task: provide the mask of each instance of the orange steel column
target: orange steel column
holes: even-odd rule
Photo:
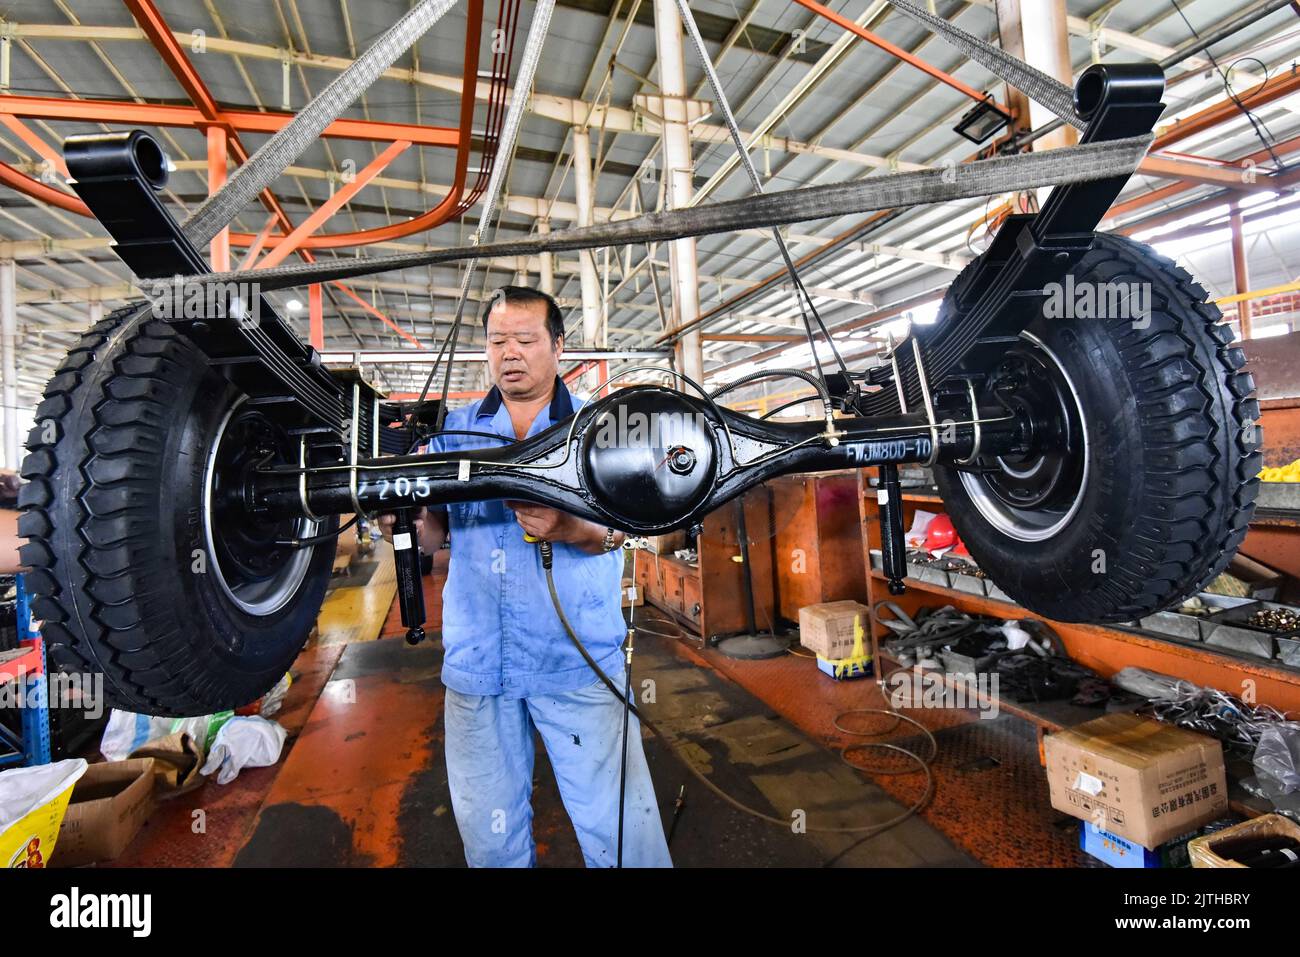
[[[227,132],[225,128],[217,125],[211,125],[206,128],[208,173],[208,191],[210,196],[222,187],[227,178],[227,161],[228,151]],[[210,259],[213,270],[217,272],[226,272],[230,270],[230,230],[228,226],[212,239],[210,246]]]
[[[1231,245],[1236,293],[1243,294],[1250,291],[1249,271],[1246,255],[1242,212],[1239,203],[1233,202],[1230,208]],[[1252,337],[1250,301],[1244,299],[1237,302],[1239,333],[1240,339],[1245,340]]]
[[[309,344],[318,350],[324,349],[323,336],[323,292],[321,284],[317,283],[309,285]]]

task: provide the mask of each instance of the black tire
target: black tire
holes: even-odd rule
[[[1038,319],[1027,330],[1047,348],[1075,386],[1087,441],[1087,476],[1072,512],[1063,508],[1062,527],[1044,523],[1047,539],[1034,541],[1007,534],[993,504],[994,519],[978,478],[952,467],[936,468],[937,483],[953,524],[976,561],[1010,597],[1027,609],[1056,620],[1076,622],[1131,621],[1168,606],[1206,587],[1225,567],[1245,537],[1257,495],[1260,460],[1259,410],[1242,350],[1231,345],[1233,335],[1201,286],[1182,268],[1143,245],[1123,237],[1099,233],[1094,246],[1074,270],[1075,282],[1151,284],[1149,325],[1140,329],[1130,318]]]
[[[208,365],[192,343],[138,304],[116,312],[88,331],[63,361],[47,385],[22,469],[20,533],[30,540],[21,550],[52,665],[65,671],[103,674],[106,700],[115,707],[156,715],[201,715],[244,705],[264,694],[286,671],[308,637],[328,584],[334,548],[317,546],[299,564],[282,606],[268,614],[250,614],[232,599],[221,575],[210,573],[218,558],[209,547],[202,516],[209,449],[242,396]]]

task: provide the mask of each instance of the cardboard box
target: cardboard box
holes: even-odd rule
[[[644,604],[644,597],[642,592],[633,579],[624,577],[622,580],[621,586],[622,598],[622,607],[626,608],[634,606],[640,606]]]
[[[679,530],[658,536],[649,536],[648,540],[652,553],[659,555],[672,555],[675,551],[689,548],[686,530]]]
[[[1155,848],[1225,813],[1228,807],[1226,776],[1221,745],[1217,740],[1145,717],[1117,712],[1045,737],[1045,752],[1051,802],[1055,809],[1089,822],[1113,834],[1147,848]]]
[[[849,600],[805,606],[799,610],[800,643],[823,658],[834,660],[860,657],[866,654],[869,647],[867,636],[870,610],[865,605]]]
[[[1223,857],[1214,851],[1215,845],[1235,839],[1286,836],[1300,842],[1300,826],[1281,815],[1270,813],[1195,839],[1189,845],[1192,868],[1226,868],[1245,869],[1246,865]]]
[[[75,786],[59,834],[56,851],[51,862],[54,867],[68,867],[113,860],[128,846],[154,809],[154,758],[138,758],[90,765]]]

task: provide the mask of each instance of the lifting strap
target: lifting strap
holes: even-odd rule
[[[1000,78],[1050,110],[1066,123],[1080,129],[1086,125],[1076,112],[1071,88],[1000,48],[962,30],[951,23],[905,0],[886,0],[896,9],[919,22]]]
[[[183,223],[184,234],[197,248],[203,248],[236,218],[250,202],[279,176],[411,46],[456,4],[459,0],[421,0],[295,115],[294,119],[268,139],[243,165],[237,168],[221,189],[209,196]]]
[[[1085,144],[1039,153],[999,156],[960,165],[801,188],[647,214],[629,220],[566,230],[514,242],[479,243],[494,206],[509,162],[494,167],[485,210],[472,245],[413,253],[325,263],[294,263],[260,271],[258,280],[265,291],[450,262],[657,242],[757,227],[771,227],[893,208],[921,205],[1132,175],[1154,139],[1148,134],[1125,139]],[[185,222],[187,235],[198,245],[206,244],[237,212],[284,169],[393,62],[454,4],[455,0],[422,0],[270,140]],[[981,64],[1076,127],[1084,125],[1075,112],[1070,87],[906,0],[887,1],[940,35]],[[544,0],[533,16],[542,20],[542,30],[532,32],[504,133],[505,158],[511,153],[552,5]],[[715,76],[706,65],[742,157],[745,150]],[[232,281],[236,273],[210,274],[209,281]],[[745,163],[753,181],[757,179],[751,163]],[[461,284],[467,293],[469,272]]]
[[[560,231],[527,239],[315,264],[290,264],[259,271],[257,280],[264,291],[458,261],[662,242],[686,237],[789,224],[893,208],[932,204],[1049,186],[1065,185],[1131,175],[1145,156],[1154,136],[1146,135],[1030,153],[1001,156],[941,168],[889,174],[861,180],[791,189],[679,209],[649,213],[632,219]],[[235,282],[246,274],[232,272],[206,276],[212,282]]]

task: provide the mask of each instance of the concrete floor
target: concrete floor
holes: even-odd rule
[[[666,829],[683,784],[686,804],[674,828],[671,849],[676,866],[905,867],[1076,865],[1086,862],[1077,845],[1077,823],[1050,810],[1033,731],[1014,718],[980,721],[971,713],[918,713],[936,735],[941,750],[934,764],[937,794],[923,813],[871,838],[793,830],[754,819],[730,807],[702,786],[685,768],[687,759],[730,795],[754,808],[783,819],[799,808],[811,825],[854,826],[892,820],[921,796],[926,780],[918,773],[868,776],[844,763],[841,747],[861,740],[834,730],[833,718],[849,708],[880,706],[880,695],[872,681],[834,682],[818,673],[811,659],[793,656],[759,662],[735,661],[680,639],[642,634],[636,647],[635,682],[653,681],[654,700],[639,705],[674,741],[673,750],[647,735],[645,747]],[[345,643],[325,633],[300,656],[284,711],[275,717],[290,733],[284,756],[273,768],[249,770],[225,788],[214,782],[162,805],[117,866],[464,866],[462,849],[451,810],[442,750],[441,646],[436,637],[414,649],[399,638],[367,640],[401,631],[394,608],[385,624],[349,634]],[[534,831],[540,866],[581,866],[583,861],[542,747],[537,748]],[[330,595],[336,610],[366,602],[360,591],[388,584],[360,564]],[[437,622],[445,551],[425,585],[432,620]],[[879,752],[862,755],[866,764],[905,770],[908,765]],[[903,726],[889,739],[923,751],[922,739]]]
[[[238,866],[461,866],[464,858],[452,816],[442,753],[440,649],[435,642],[412,649],[399,640],[349,645],[269,791],[232,863]],[[656,682],[656,703],[646,705],[646,715],[675,737],[688,756],[724,790],[766,813],[784,816],[794,807],[806,811],[809,823],[867,824],[895,817],[904,807],[825,748],[811,741],[738,685],[675,654],[666,639],[643,640],[636,675]],[[885,866],[963,866],[977,863],[927,823],[915,818],[850,850],[857,838],[794,831],[752,819],[728,806],[692,779],[678,756],[651,737],[645,746],[666,826],[682,784],[686,784],[686,804],[674,833],[672,849],[677,866],[822,866],[847,850],[839,864]],[[534,799],[539,865],[581,866],[581,856],[543,750],[539,748]]]

